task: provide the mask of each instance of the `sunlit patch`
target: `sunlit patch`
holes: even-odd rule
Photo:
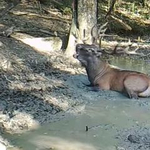
[[[2,143],[0,141],[0,150],[6,150],[6,146]]]
[[[58,37],[49,37],[43,38],[45,37],[41,38],[43,37],[35,37],[25,34],[18,33],[14,35],[14,39],[15,37],[18,41],[19,40],[33,48],[35,50],[39,52],[44,53],[50,54],[51,52],[56,50],[60,50],[62,46],[62,42],[60,38]]]
[[[6,131],[10,133],[21,133],[29,130],[38,128],[39,126],[39,122],[35,120],[33,116],[29,114],[28,114],[25,112],[14,111],[13,115],[15,115],[11,118],[6,114],[0,116],[0,120],[1,120],[0,122],[4,128],[5,130]]]
[[[77,141],[73,140],[67,140],[57,137],[44,136],[41,136],[37,137],[30,142],[34,144],[40,149],[46,149],[50,148],[48,149],[64,150],[95,150],[99,149],[93,146],[93,145]]]

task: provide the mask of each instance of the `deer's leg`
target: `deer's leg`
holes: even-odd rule
[[[126,88],[126,91],[130,99],[131,98],[138,99],[138,93],[133,91]]]

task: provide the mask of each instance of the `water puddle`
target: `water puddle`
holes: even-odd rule
[[[97,101],[86,106],[84,113],[76,117],[66,119],[43,126],[37,130],[20,135],[9,135],[9,139],[16,145],[20,147],[24,150],[45,150],[49,149],[60,150],[115,150],[118,144],[118,140],[116,137],[119,131],[125,128],[130,128],[136,124],[141,125],[143,124],[148,126],[150,124],[149,115],[150,112],[149,107],[142,107],[138,104],[136,100],[130,100],[128,99],[121,101],[118,99],[114,101],[104,100]]]
[[[134,60],[129,59],[131,58],[121,57],[114,57],[112,58],[111,58],[110,62],[111,64],[120,68],[123,69],[133,70],[145,73],[149,73],[150,75],[150,65],[149,63],[142,60],[136,60],[138,59]]]

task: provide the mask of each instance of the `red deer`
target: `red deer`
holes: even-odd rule
[[[131,98],[145,97],[149,97],[150,95],[150,77],[147,75],[143,73],[137,72],[135,71],[123,70],[116,68],[113,67],[101,59],[101,53],[97,51],[101,50],[97,46],[93,45],[83,44],[77,44],[76,47],[76,54],[74,54],[74,57],[80,61],[81,65],[85,67],[91,86],[96,87],[97,87],[101,90],[111,90],[120,92],[125,93]]]

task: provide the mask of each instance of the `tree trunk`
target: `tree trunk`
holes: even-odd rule
[[[97,0],[79,0],[78,3],[78,15],[79,31],[80,40],[86,42],[84,43],[92,44],[93,42],[93,34],[96,34],[97,20]],[[95,33],[92,33],[93,32]]]
[[[75,53],[75,47],[77,43],[84,43],[91,44],[95,41],[93,38],[97,37],[97,0],[74,0],[73,16],[72,23],[71,27],[70,32],[67,49],[66,50],[65,54],[70,57],[71,56]]]

